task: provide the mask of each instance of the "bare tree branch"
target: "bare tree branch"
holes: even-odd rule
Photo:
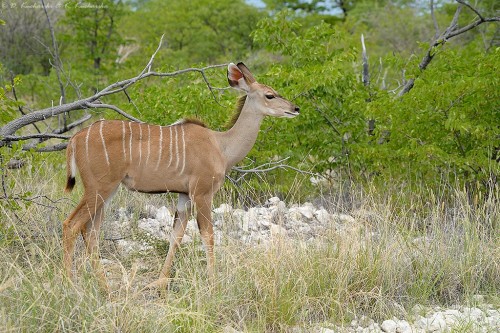
[[[432,19],[434,24],[435,32],[434,40],[437,39],[440,33],[439,31],[440,31],[439,27],[434,11],[434,1],[432,0],[430,0],[430,10]]]
[[[17,131],[24,127],[67,112],[91,108],[103,108],[110,109],[131,120],[139,122],[142,121],[128,114],[116,106],[110,104],[102,103],[99,98],[124,91],[129,87],[139,81],[149,77],[172,77],[192,72],[200,73],[213,95],[213,89],[220,89],[212,87],[206,76],[206,71],[208,70],[228,66],[225,64],[213,65],[200,68],[190,68],[179,70],[172,72],[159,72],[151,71],[152,64],[157,53],[160,50],[163,38],[163,36],[157,48],[140,74],[132,78],[113,83],[89,97],[77,100],[73,102],[51,107],[26,114],[0,127],[0,147],[7,145],[13,141],[19,141],[20,136],[14,136]],[[23,149],[31,149],[35,148],[37,144],[48,139],[56,137],[55,135],[64,133],[75,126],[63,126],[63,129],[59,129],[51,135],[49,133],[45,137],[31,136],[38,140],[24,146]],[[63,149],[67,146],[64,143],[38,149],[38,151],[53,151],[59,149]],[[90,119],[90,116],[86,116],[85,120]]]
[[[253,168],[239,167],[233,166],[232,170],[237,172],[241,174],[238,178],[234,179],[229,176],[225,176],[234,184],[236,184],[240,182],[244,179],[246,175],[251,174],[256,174],[265,173],[273,170],[280,169],[287,170],[292,170],[301,174],[306,174],[315,176],[319,176],[319,174],[299,169],[283,163],[288,159],[288,157],[282,159],[278,161],[265,163],[261,165],[257,166]]]
[[[61,78],[62,64],[60,59],[58,47],[54,31],[44,0],[41,0],[42,6],[46,16],[49,29],[52,41],[53,53],[51,52],[55,62],[54,66],[56,70],[56,74],[59,84],[62,100],[63,105],[66,101],[65,88]]]
[[[424,71],[432,60],[436,53],[435,52],[436,48],[447,43],[448,40],[475,28],[481,24],[489,22],[496,22],[500,21],[500,17],[498,16],[485,18],[474,8],[463,0],[457,0],[458,6],[453,18],[446,30],[436,38],[427,51],[419,65],[420,70]],[[478,17],[471,23],[461,28],[458,28],[458,20],[461,13],[462,6],[465,6],[473,11]],[[410,91],[413,87],[415,82],[415,78],[411,78],[404,84],[403,88],[399,91],[398,96],[402,96]]]
[[[362,54],[363,71],[362,80],[364,86],[369,86],[370,84],[369,70],[368,59],[364,40],[364,36],[365,35],[361,34]]]
[[[69,124],[62,128],[57,129],[51,132],[55,134],[60,134],[65,133],[74,128],[80,125],[90,119],[91,119],[92,116],[90,114],[86,114],[86,115],[79,119]]]
[[[52,138],[64,139],[68,139],[71,137],[69,136],[60,134],[46,133],[36,133],[38,134],[33,134],[18,136],[7,136],[3,138],[9,142],[22,141],[37,138],[49,139]]]
[[[115,106],[110,104],[96,103],[85,103],[85,107],[86,106],[90,108],[103,108],[110,109],[115,111],[124,117],[136,122],[142,122],[142,121],[128,114],[119,108]]]

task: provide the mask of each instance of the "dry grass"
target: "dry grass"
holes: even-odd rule
[[[53,331],[192,332],[220,332],[226,325],[247,332],[289,331],[294,327],[310,327],[316,323],[333,322],[348,322],[356,316],[365,315],[375,318],[387,318],[393,315],[404,317],[414,304],[446,304],[471,302],[474,294],[484,294],[489,301],[499,305],[500,267],[500,225],[499,188],[478,206],[470,205],[464,191],[456,188],[446,195],[424,190],[418,195],[402,187],[393,186],[382,193],[374,189],[343,189],[324,195],[321,200],[356,217],[357,223],[340,232],[333,228],[315,242],[307,243],[295,240],[278,239],[268,246],[246,246],[229,239],[216,249],[217,263],[217,278],[213,287],[206,280],[204,255],[198,242],[183,247],[177,257],[175,275],[170,291],[163,295],[139,291],[155,277],[163,260],[164,249],[128,258],[121,258],[110,245],[103,252],[104,257],[114,261],[109,267],[114,288],[110,298],[100,292],[85,260],[80,259],[76,282],[72,284],[62,276],[60,233],[60,224],[75,204],[67,199],[54,203],[40,199],[46,206],[30,204],[14,211],[3,203],[0,207],[2,215],[0,253],[0,331],[11,332]],[[44,194],[52,198],[62,198],[63,177],[61,170],[52,173],[48,164],[42,168],[9,173],[15,192],[32,191],[34,195]],[[117,196],[106,214],[110,220],[117,207],[128,205],[139,211],[147,202],[159,206],[172,199],[164,196],[148,196],[122,191]],[[233,198],[235,193],[225,192],[220,198]]]

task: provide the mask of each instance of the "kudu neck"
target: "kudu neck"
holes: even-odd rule
[[[228,131],[219,133],[218,140],[222,153],[226,160],[226,170],[228,170],[236,164],[245,158],[254,145],[256,141],[262,121],[264,117],[263,115],[256,112],[255,111],[252,106],[252,101],[247,97],[243,105],[239,116],[232,126]]]

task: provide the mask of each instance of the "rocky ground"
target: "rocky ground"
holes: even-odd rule
[[[235,209],[225,203],[213,211],[215,238],[217,244],[223,243],[225,236],[251,246],[256,244],[265,245],[276,239],[299,239],[305,243],[315,241],[333,230],[338,232],[355,227],[361,221],[368,221],[379,218],[366,211],[358,211],[352,215],[332,213],[321,207],[316,207],[310,203],[288,207],[277,197],[269,199],[263,207],[254,207],[247,210]],[[417,305],[406,318],[391,318],[380,322],[364,317],[353,320],[348,326],[320,325],[311,331],[319,333],[360,332],[422,333],[433,332],[500,332],[500,309],[486,303],[482,295],[476,295],[475,307],[457,306],[446,308],[427,308]],[[136,226],[132,225],[134,220],[126,209],[121,208],[116,215],[116,220],[105,229],[105,238],[114,240],[116,246],[123,255],[150,249],[152,240],[167,240],[172,227],[173,213],[166,207],[146,206]],[[194,220],[189,222],[183,243],[189,243],[199,234]],[[145,237],[134,238],[129,237],[132,227]],[[227,333],[239,331],[227,326],[224,331]],[[306,332],[301,328],[297,328],[296,332]],[[415,242],[423,240],[415,238]]]

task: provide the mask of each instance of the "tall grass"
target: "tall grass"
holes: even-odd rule
[[[368,187],[340,186],[330,193],[325,192],[319,200],[331,210],[341,210],[355,217],[357,223],[335,225],[312,241],[282,238],[274,239],[270,244],[250,246],[226,237],[216,249],[217,275],[215,283],[211,286],[206,278],[204,254],[198,241],[182,247],[177,257],[174,278],[169,291],[163,295],[140,290],[157,276],[163,260],[164,250],[154,251],[128,258],[120,257],[114,248],[103,241],[103,257],[112,260],[109,279],[113,282],[113,291],[110,296],[102,294],[85,260],[80,257],[74,284],[62,276],[60,225],[75,204],[70,199],[23,206],[14,212],[2,204],[2,232],[11,227],[10,241],[0,242],[0,332],[106,331],[135,332],[220,332],[226,325],[247,332],[290,331],[295,327],[309,328],[318,323],[349,323],[352,319],[365,315],[375,319],[410,316],[409,311],[415,304],[444,305],[475,302],[473,295],[484,294],[489,302],[499,306],[500,266],[500,190],[495,188],[487,198],[474,205],[460,187],[447,185],[446,191],[434,191],[424,188],[417,192],[404,186],[389,185],[383,190]],[[61,172],[50,173],[42,168],[9,173],[15,191],[31,190],[34,195],[46,195],[52,199],[61,198],[60,191],[64,177]],[[111,220],[117,207],[128,205],[137,210],[152,200],[156,206],[171,199],[120,191],[108,210],[106,220]],[[230,188],[218,200],[235,197]],[[304,199],[304,193],[290,196]],[[78,200],[78,192],[71,199]]]

